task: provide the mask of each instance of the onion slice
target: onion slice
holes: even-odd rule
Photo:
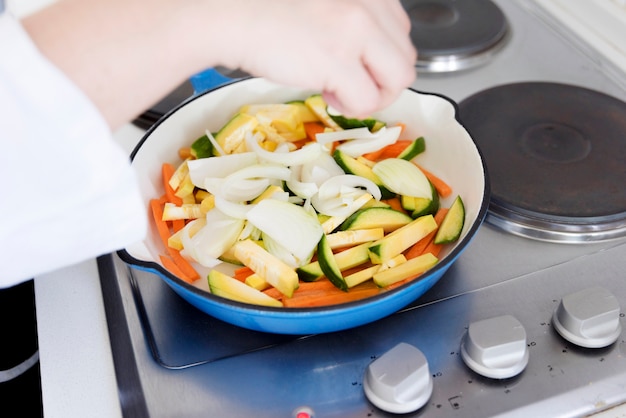
[[[313,253],[323,233],[322,228],[317,218],[309,213],[302,207],[286,202],[270,199],[264,199],[257,204],[247,213],[247,220],[261,231],[279,243],[285,248],[289,249],[296,259],[305,262]]]

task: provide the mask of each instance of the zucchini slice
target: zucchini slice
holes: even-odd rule
[[[330,246],[329,245],[325,235],[323,235],[318,244],[318,248],[317,252],[319,265],[324,274],[331,282],[336,287],[343,291],[347,291],[348,287],[340,269]]]
[[[456,241],[460,236],[464,225],[465,217],[465,211],[464,204],[460,196],[457,196],[453,202],[448,212],[441,223],[433,241],[437,244],[447,244]]]
[[[425,151],[425,141],[424,137],[420,137],[415,140],[406,148],[398,155],[398,158],[404,159],[409,161],[421,153]]]

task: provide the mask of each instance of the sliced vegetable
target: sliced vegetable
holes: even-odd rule
[[[369,207],[356,212],[345,220],[340,227],[341,230],[355,230],[366,229],[381,228],[387,233],[395,230],[410,223],[414,220],[405,213],[388,207]]]
[[[415,165],[407,160],[397,159],[387,159],[379,162],[372,168],[372,172],[379,178],[381,183],[388,189],[398,194],[415,197],[431,198],[431,187],[428,179],[420,169]]]
[[[226,154],[231,154],[245,151],[245,136],[249,133],[258,125],[258,121],[255,117],[245,113],[238,113],[217,132],[215,139],[219,145]]]
[[[335,130],[341,130],[342,128],[328,115],[327,110],[327,104],[323,97],[319,94],[315,94],[310,96],[306,98],[304,102],[306,106],[310,109],[312,113],[316,115],[321,122],[327,127],[331,128]]]
[[[432,215],[428,215],[419,218],[404,226],[394,231],[372,245],[368,249],[371,261],[376,264],[382,264],[404,251],[429,233],[438,227]]]
[[[335,261],[341,271],[350,269],[361,265],[369,261],[369,257],[368,248],[371,243],[364,243],[334,254]],[[321,278],[324,274],[320,266],[319,260],[296,269],[301,280],[308,282],[315,281]]]
[[[443,180],[428,170],[420,166],[418,166],[424,174],[434,186],[441,197],[446,198],[452,194],[452,188]]]
[[[206,134],[200,137],[195,141],[191,144],[191,155],[198,159],[211,157],[215,156],[215,148],[213,144]]]
[[[258,290],[239,281],[215,269],[209,272],[208,277],[208,283],[210,292],[218,296],[241,302],[265,306],[282,307],[282,303]]]
[[[465,211],[464,204],[460,196],[457,196],[450,207],[445,217],[442,222],[436,235],[434,241],[437,244],[447,244],[456,241],[460,236],[464,225],[465,215]]]
[[[366,118],[362,119],[354,118],[350,118],[345,116],[330,106],[327,106],[327,113],[335,123],[337,123],[341,128],[346,129],[350,129],[364,127],[368,128],[371,132],[375,132],[386,125],[386,123],[382,121],[378,120],[374,118]]]
[[[367,242],[378,240],[384,237],[384,229],[381,227],[377,228],[339,231],[326,236],[329,245],[333,250],[340,248],[349,247]]]
[[[290,267],[257,244],[250,240],[245,240],[237,243],[234,248],[234,254],[243,264],[251,268],[257,274],[287,297],[291,297],[299,285],[298,276],[294,269]]]
[[[252,152],[241,153],[188,161],[187,162],[190,177],[193,184],[197,187],[204,188],[206,178],[223,178],[241,169],[249,166],[258,163],[258,158],[256,154]]]
[[[304,263],[311,257],[323,233],[322,228],[317,219],[302,207],[286,202],[266,198],[253,207],[247,214],[247,220],[258,229],[280,243],[286,248],[299,260]]]
[[[322,235],[317,248],[317,254],[320,267],[325,276],[339,289],[346,291],[348,287],[344,279],[331,248],[328,243],[325,235]]]
[[[389,269],[377,272],[373,275],[373,279],[376,284],[381,287],[386,287],[397,282],[405,279],[409,277],[414,277],[423,273],[437,264],[438,260],[435,256],[429,253],[424,254],[424,255],[414,258]]]
[[[425,151],[425,141],[424,137],[420,137],[415,140],[408,146],[396,157],[399,158],[410,161],[418,155]]]
[[[372,168],[339,150],[335,150],[333,157],[337,163],[343,170],[347,174],[357,175],[358,176],[363,177],[371,181],[378,186],[381,192],[381,198],[390,198],[396,194],[386,187],[379,176],[374,172]]]

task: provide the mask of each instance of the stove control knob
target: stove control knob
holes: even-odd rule
[[[599,287],[592,287],[568,295],[562,298],[561,302],[554,312],[552,320],[554,327],[563,338],[579,346],[587,348],[598,348],[605,347],[615,342],[621,333],[620,316],[620,306],[615,296],[606,289]]]
[[[368,399],[376,406],[385,411],[397,414],[401,414],[413,412],[424,406],[432,394],[433,384],[426,357],[418,348],[406,343],[400,343],[371,363],[367,368],[364,378],[364,391]]]
[[[461,344],[461,354],[464,361],[469,368],[482,375],[490,378],[503,379],[512,377],[520,373],[528,363],[529,356],[526,339],[526,333],[522,324],[514,317],[510,315],[505,315],[474,322],[470,324]]]

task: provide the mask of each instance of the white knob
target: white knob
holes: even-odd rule
[[[552,321],[555,328],[562,337],[575,344],[587,348],[598,348],[605,347],[616,341],[621,333],[621,325],[619,320],[620,308],[618,301],[612,293],[602,287],[593,287],[564,296],[554,313]]]
[[[461,354],[464,361],[472,370],[486,377],[501,379],[509,378],[518,374],[526,367],[529,357],[527,346],[525,329],[517,319],[510,315],[501,316],[474,322],[470,324],[461,345]]]
[[[398,414],[409,413],[415,411],[425,405],[432,393],[433,385],[431,376],[426,358],[420,350],[413,346],[406,343],[400,343],[377,359],[368,366],[364,378],[364,390],[367,397],[374,405],[385,411]]]

